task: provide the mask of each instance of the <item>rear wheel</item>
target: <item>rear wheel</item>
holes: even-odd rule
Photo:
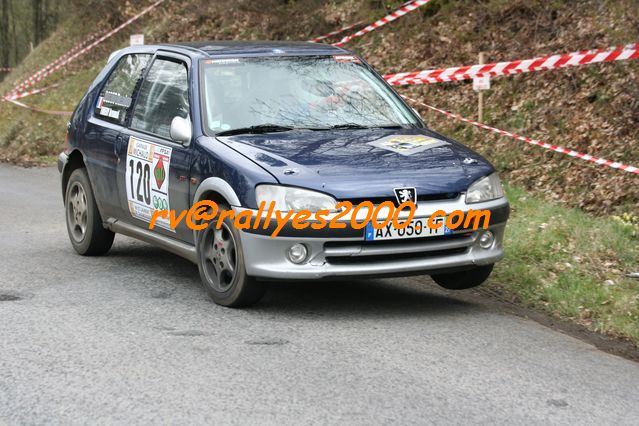
[[[244,259],[239,232],[234,226],[232,220],[227,217],[222,223],[220,229],[216,229],[216,222],[211,222],[207,228],[201,231],[198,237],[198,265],[201,278],[206,291],[216,304],[231,307],[243,307],[257,303],[263,296],[266,289],[265,284],[256,280],[246,274]],[[220,205],[220,211],[227,210],[228,206]]]
[[[491,265],[480,266],[469,270],[457,272],[431,275],[431,278],[442,287],[451,290],[457,290],[466,289],[478,286],[484,282],[490,275],[493,269],[494,264],[489,264]]]
[[[68,181],[65,197],[66,223],[71,244],[78,254],[89,256],[106,254],[111,247],[114,239],[114,233],[102,227],[102,219],[98,210],[86,171],[83,167],[73,171]]]

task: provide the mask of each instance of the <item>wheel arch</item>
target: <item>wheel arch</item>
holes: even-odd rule
[[[81,168],[85,168],[86,166],[83,155],[80,151],[76,149],[69,154],[67,161],[62,171],[62,192],[63,202],[67,201],[66,200],[66,191],[68,182],[70,177],[74,170]]]
[[[227,182],[220,178],[216,177],[211,177],[204,180],[198,187],[195,194],[193,202],[195,203],[202,200],[207,199],[217,202],[224,202],[232,206],[242,206],[239,198],[231,186]]]
[[[226,204],[232,207],[235,206],[241,206],[241,203],[237,195],[231,186],[227,182],[220,178],[216,177],[211,177],[206,179],[201,183],[196,191],[193,201],[193,204],[203,200],[209,200],[219,204]],[[194,242],[197,246],[198,231],[193,231]]]

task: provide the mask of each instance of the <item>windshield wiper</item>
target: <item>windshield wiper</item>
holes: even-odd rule
[[[315,131],[322,131],[342,129],[368,129],[372,127],[357,124],[355,123],[344,123],[346,124],[341,124],[323,127],[306,127],[306,130],[307,129]]]
[[[394,129],[398,129],[407,128],[403,126],[398,124],[389,124],[387,125],[375,126],[375,128]]]
[[[282,132],[289,131],[294,129],[293,127],[277,125],[275,124],[260,124],[262,125],[257,125],[227,130],[216,133],[216,136],[227,136],[241,134],[259,134],[273,132]]]
[[[321,131],[341,129],[378,129],[382,128],[387,129],[395,129],[406,128],[398,124],[377,125],[371,126],[367,126],[354,123],[344,123],[346,124],[341,124],[325,127],[320,127],[308,128],[316,131]]]
[[[366,126],[354,123],[343,123],[345,124],[340,124],[331,126],[327,129],[362,129],[369,128],[369,126]]]

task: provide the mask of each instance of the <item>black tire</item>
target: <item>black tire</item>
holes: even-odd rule
[[[76,252],[85,256],[96,256],[106,254],[111,247],[114,239],[114,233],[104,228],[102,220],[91,187],[85,168],[80,168],[73,171],[68,181],[65,194],[65,214],[68,233],[72,245]]]
[[[203,285],[208,294],[215,303],[224,306],[236,308],[249,306],[258,302],[263,296],[266,290],[266,284],[258,281],[247,275],[239,231],[234,226],[232,220],[227,217],[223,221],[220,230],[216,229],[217,221],[212,221],[207,228],[199,232],[197,245],[198,259],[198,267]],[[219,211],[228,210],[228,206],[220,204]]]
[[[472,288],[480,285],[489,277],[493,269],[494,264],[489,264],[491,265],[479,266],[469,270],[458,272],[431,275],[431,278],[442,287],[451,290],[459,290]]]

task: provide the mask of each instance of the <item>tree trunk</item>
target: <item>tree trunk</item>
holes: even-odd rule
[[[31,5],[32,3],[33,29],[33,37],[34,45],[38,45],[43,37],[43,23],[42,4],[42,0],[32,0]]]
[[[1,7],[0,11],[1,15],[0,20],[0,42],[1,50],[0,55],[2,63],[2,67],[10,67],[10,52],[11,46],[9,42],[9,0],[1,0]]]
[[[18,64],[20,60],[18,43],[16,27],[16,15],[13,4],[12,4],[11,0],[7,0],[9,5],[9,14],[11,19],[12,35],[12,42],[14,50],[14,58],[13,63]]]

